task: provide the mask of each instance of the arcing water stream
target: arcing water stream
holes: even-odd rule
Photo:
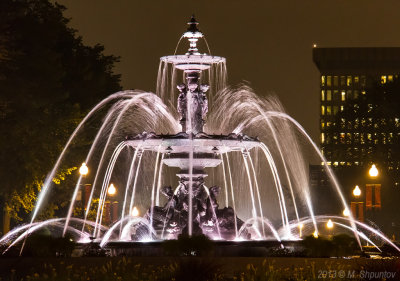
[[[355,220],[351,214],[348,218],[333,216],[315,216],[308,176],[308,161],[303,149],[305,146],[324,163],[329,177],[337,194],[338,203],[349,209],[338,183],[318,148],[298,122],[285,113],[277,98],[260,98],[248,87],[226,88],[226,59],[200,53],[197,47],[198,40],[204,40],[204,34],[198,30],[196,20],[192,17],[188,30],[181,36],[189,41],[189,48],[186,54],[161,57],[157,85],[157,95],[139,91],[124,91],[112,95],[95,106],[76,128],[45,181],[29,224],[18,227],[1,238],[0,243],[11,248],[33,232],[44,227],[62,228],[62,235],[70,232],[75,234],[77,241],[84,243],[90,241],[90,237],[104,246],[111,241],[143,241],[169,239],[176,239],[179,234],[186,233],[190,235],[203,234],[218,240],[297,240],[306,235],[321,233],[317,226],[329,218],[343,230],[354,234],[361,246],[362,239],[373,243],[367,234],[372,232],[399,249],[378,231]],[[72,197],[65,217],[40,222],[36,220],[52,187],[53,179],[62,165],[66,165],[66,155],[89,121],[103,113],[102,121],[84,160],[92,172],[86,176],[80,174],[72,191]],[[81,218],[72,217],[81,191],[87,200],[81,199],[84,210]],[[116,183],[118,190],[117,195],[109,192],[111,183]],[[184,77],[182,84],[178,84],[179,73]],[[83,190],[83,185],[89,183],[91,189]],[[178,184],[174,184],[174,172],[178,177]],[[225,206],[220,209],[218,201],[223,201]],[[139,210],[144,211],[144,215],[139,216]],[[303,229],[298,231],[300,224]]]

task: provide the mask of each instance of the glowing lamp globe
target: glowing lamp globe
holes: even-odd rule
[[[132,210],[131,214],[134,218],[135,217],[139,216],[139,209],[138,211],[137,207],[134,207]]]
[[[83,176],[84,176],[88,174],[89,170],[86,164],[87,163],[82,163],[81,168],[80,166],[79,173]]]
[[[313,236],[314,238],[318,238],[318,233],[316,229],[313,234]]]
[[[112,184],[111,184],[108,189],[108,191],[107,191],[110,196],[111,194],[111,196],[116,194],[116,189],[114,185]]]
[[[379,173],[378,169],[377,169],[375,164],[373,164],[369,170],[369,175],[372,177],[377,177]]]
[[[361,190],[358,185],[356,185],[353,191],[353,195],[357,197],[361,195]]]
[[[327,226],[328,229],[332,229],[334,225],[331,219],[329,219],[326,226]]]
[[[345,208],[343,211],[343,215],[347,217],[350,215],[350,212],[348,208]]]

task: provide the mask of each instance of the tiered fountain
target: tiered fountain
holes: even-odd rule
[[[179,122],[182,129],[180,133],[173,135],[142,134],[128,138],[129,145],[162,154],[162,163],[170,167],[176,167],[181,170],[177,175],[179,179],[179,185],[174,191],[169,187],[164,187],[161,191],[168,199],[167,204],[163,207],[152,206],[147,216],[153,228],[161,233],[164,228],[169,233],[169,237],[175,237],[178,233],[199,234],[203,233],[230,240],[235,238],[235,230],[243,224],[242,220],[237,219],[234,210],[230,207],[218,210],[217,197],[221,188],[214,186],[208,189],[204,183],[204,179],[207,175],[203,169],[210,167],[217,167],[222,161],[220,154],[235,151],[239,151],[246,155],[252,148],[259,145],[257,139],[238,134],[222,135],[212,135],[204,132],[204,126],[208,109],[208,101],[206,93],[210,86],[201,83],[202,71],[209,69],[211,65],[225,62],[225,58],[200,54],[197,47],[197,41],[204,36],[198,29],[196,20],[192,17],[187,31],[183,36],[191,43],[188,52],[184,55],[178,55],[162,57],[162,61],[172,64],[175,68],[183,71],[186,83],[178,85],[179,95],[177,103],[177,110],[180,116]]]
[[[196,21],[193,16],[183,37],[189,41],[189,48],[186,54],[162,57],[160,63],[157,95],[138,91],[124,91],[112,95],[95,106],[74,131],[44,184],[33,213],[31,223],[16,228],[0,239],[0,245],[14,246],[33,232],[44,227],[62,235],[69,232],[81,243],[96,241],[103,247],[109,243],[152,241],[177,238],[179,234],[203,234],[215,240],[254,240],[295,241],[306,235],[322,233],[326,222],[355,235],[361,246],[361,238],[371,244],[376,245],[363,231],[371,233],[400,250],[380,232],[353,219],[351,213],[347,217],[323,216],[314,211],[308,181],[307,165],[295,132],[299,133],[319,160],[326,163],[318,148],[298,123],[284,112],[279,102],[274,99],[261,99],[245,86],[237,89],[223,88],[216,94],[218,82],[225,81],[225,58],[199,53],[197,41],[205,39],[203,33],[198,30]],[[51,188],[53,179],[65,160],[67,153],[86,123],[102,112],[107,105],[108,109],[84,162],[93,170],[90,177],[79,176],[71,200],[67,216],[40,222],[35,221]],[[119,180],[119,208],[113,209],[120,214],[114,222],[104,222],[109,210],[106,203],[111,179]],[[76,202],[83,183],[91,179],[91,188],[82,218],[73,217]],[[163,166],[167,166],[170,172],[176,170],[179,181],[177,188],[162,185],[168,176]],[[325,167],[344,209],[347,204],[329,167]],[[94,198],[99,200],[94,220],[89,220],[91,211],[95,209]],[[183,72],[183,84],[176,85],[177,72]],[[144,217],[138,216],[137,207],[146,210]],[[259,138],[246,136],[243,132],[257,134]],[[172,130],[173,134],[153,133]],[[176,107],[167,108],[166,104],[176,103]],[[211,179],[206,178],[209,171],[214,175]],[[208,188],[205,183],[207,179],[213,185]],[[219,207],[218,201],[224,201],[224,207]],[[176,87],[180,94],[174,99]],[[216,178],[221,187],[215,185]],[[213,105],[207,116],[212,101]]]

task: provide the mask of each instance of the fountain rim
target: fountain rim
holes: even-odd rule
[[[188,70],[199,71],[208,69],[211,65],[215,64],[226,63],[226,58],[218,56],[213,56],[206,54],[189,54],[191,55],[185,54],[187,55],[176,55],[164,56],[160,58],[160,61],[173,64],[177,68],[183,70]]]
[[[173,135],[158,135],[154,133],[147,133],[139,134],[133,137],[127,136],[126,142],[135,147],[140,147],[141,150],[146,151],[152,151],[171,154],[185,152],[193,145],[195,153],[217,153],[219,154],[234,151],[246,151],[259,146],[260,142],[257,137],[253,138],[246,135],[236,134],[232,133],[228,135],[211,135],[201,132],[190,137],[190,135],[184,132]],[[176,150],[177,146],[182,149]]]

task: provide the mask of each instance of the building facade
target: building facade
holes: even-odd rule
[[[320,72],[320,147],[329,164],[335,167],[344,166],[362,166],[369,165],[374,161],[373,156],[378,147],[382,150],[382,145],[386,148],[384,160],[385,166],[388,170],[400,169],[400,159],[391,159],[391,147],[400,144],[400,121],[397,115],[390,119],[376,118],[369,116],[357,116],[348,121],[344,118],[338,118],[339,114],[344,111],[348,104],[363,95],[368,95],[369,90],[375,87],[377,83],[384,84],[392,82],[400,76],[400,48],[313,48],[313,60]],[[367,105],[372,108],[376,105],[372,104]],[[351,105],[358,106],[356,103]]]
[[[400,196],[400,109],[385,113],[385,106],[389,108],[384,99],[400,101],[400,86],[394,91],[398,98],[393,97],[380,99],[379,94],[386,95],[385,88],[395,84],[399,85],[400,73],[400,48],[313,48],[313,60],[320,73],[320,88],[319,92],[320,106],[320,148],[327,161],[336,173],[353,214],[358,219],[362,221],[375,221],[390,236],[400,237],[400,217],[396,211]],[[326,192],[331,189],[326,177],[324,166],[310,166],[310,182],[321,191],[319,197],[334,196]],[[368,175],[368,171],[372,164],[376,164],[380,172],[380,176],[372,178]],[[361,193],[355,197],[352,191],[356,185],[360,187]],[[340,210],[340,206],[335,210],[331,211],[337,214]]]

